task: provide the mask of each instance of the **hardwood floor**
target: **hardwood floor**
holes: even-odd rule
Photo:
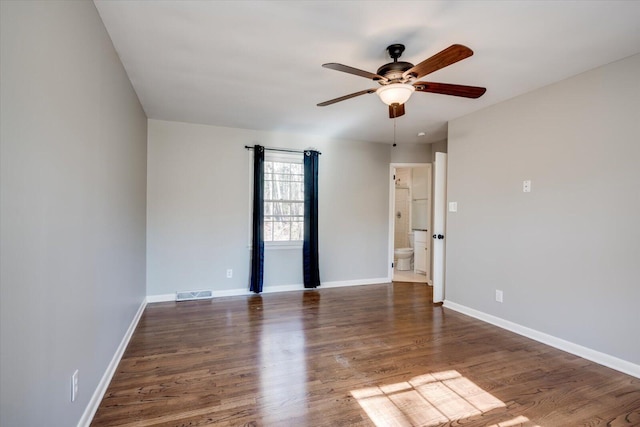
[[[226,298],[208,301],[149,304],[145,311],[93,421],[92,426],[407,426],[463,425],[468,426],[605,426],[640,425],[640,380],[441,307],[431,305],[431,288],[423,284],[396,283]]]

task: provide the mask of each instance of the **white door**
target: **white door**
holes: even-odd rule
[[[446,189],[447,167],[447,157],[446,153],[436,152],[434,166],[434,189],[433,200],[434,204],[433,225],[431,234],[433,245],[433,303],[444,302],[444,290],[445,282],[444,278],[445,264],[445,246],[446,210]]]

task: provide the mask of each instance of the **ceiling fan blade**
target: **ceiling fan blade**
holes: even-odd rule
[[[389,105],[389,118],[393,119],[401,116],[405,114],[405,108],[404,104],[391,104],[393,105]]]
[[[454,44],[411,68],[403,73],[403,77],[407,79],[410,75],[416,78],[420,78],[426,75],[453,64],[461,60],[469,57],[473,55],[473,51],[467,47],[459,44]]]
[[[443,83],[425,82],[417,82],[413,84],[416,90],[416,91],[442,94],[476,99],[483,95],[486,91],[486,88],[480,87],[461,85]]]
[[[327,63],[322,65],[323,67],[363,77],[371,79],[375,81],[381,80],[388,81],[385,77],[372,73],[352,67],[337,63]]]
[[[317,104],[317,106],[321,106],[320,107],[329,105],[342,101],[362,95],[376,92],[377,89],[369,89],[365,90],[350,94],[337,98],[330,100]]]

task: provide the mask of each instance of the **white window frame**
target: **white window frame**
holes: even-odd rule
[[[303,153],[287,153],[271,151],[265,151],[265,162],[270,161],[278,161],[290,163],[296,163],[303,164],[304,162]],[[297,249],[303,247],[303,240],[275,241],[266,241],[265,239],[264,244],[265,249],[273,250],[282,249]],[[252,210],[253,178],[251,181],[251,188],[249,200],[249,224],[251,224]],[[252,171],[253,159],[253,154],[250,158],[250,171]],[[250,233],[249,240],[249,247],[251,247],[251,225],[249,228]],[[303,218],[303,228],[304,226],[304,216]],[[303,185],[303,192],[304,190],[304,183]]]

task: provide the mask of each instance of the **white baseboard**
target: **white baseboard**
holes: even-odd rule
[[[387,276],[382,278],[362,279],[357,280],[343,281],[324,282],[319,289],[326,288],[334,288],[352,286],[356,286],[377,284],[381,284],[390,283],[391,281]]]
[[[323,282],[318,289],[354,286],[388,283],[391,282],[386,278],[363,279],[343,281]],[[295,291],[305,290],[304,284],[294,284],[290,285],[270,286],[265,286],[262,293],[273,293]],[[212,290],[213,297],[239,296],[246,295],[253,295],[253,293],[246,288],[239,288],[227,290]],[[148,295],[146,301],[149,303],[166,302],[175,301],[175,293],[170,294]]]
[[[146,302],[149,303],[167,302],[176,300],[176,295],[177,294],[173,293],[171,294],[167,294],[151,295],[146,297]]]
[[[93,394],[78,424],[78,427],[89,427],[92,420],[101,402],[126,348],[132,336],[143,313],[147,303],[145,298],[142,302],[128,328],[109,364]]]
[[[445,300],[443,305],[447,308],[494,325],[534,340],[548,345],[621,372],[635,377],[640,379],[640,365],[635,364],[624,360],[571,342],[515,323],[468,307],[460,304]]]

